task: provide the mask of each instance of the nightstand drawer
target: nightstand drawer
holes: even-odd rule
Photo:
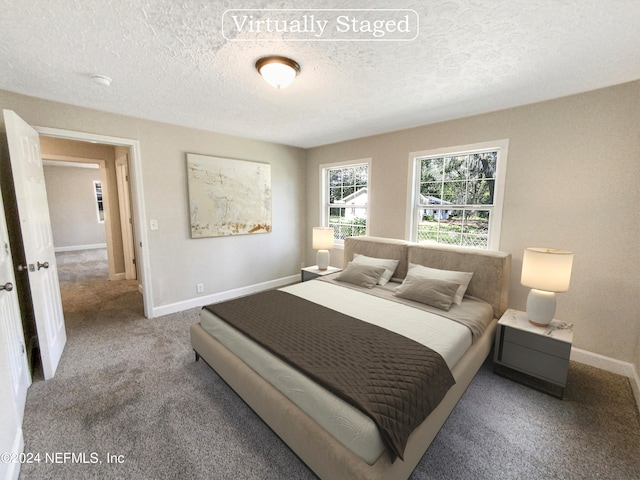
[[[566,384],[566,379],[569,365],[568,358],[564,359],[512,343],[505,342],[502,349],[501,361],[504,365],[563,386]]]
[[[531,333],[512,328],[506,328],[504,332],[504,341],[536,351],[564,359],[569,359],[571,348],[571,344],[553,339],[549,337]]]
[[[301,281],[304,282],[317,278],[319,275],[315,273],[310,272],[305,270],[302,270],[301,273]]]
[[[303,282],[315,279],[316,278],[335,273],[340,271],[340,268],[330,266],[323,270],[321,270],[316,266],[311,267],[306,267],[301,269],[301,281]]]

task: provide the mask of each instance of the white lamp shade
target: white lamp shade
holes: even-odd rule
[[[572,267],[573,257],[573,253],[569,251],[556,249],[531,247],[524,250],[523,263],[521,277],[521,284],[528,287],[549,292],[565,292],[569,289]]]
[[[331,227],[313,227],[312,249],[319,250],[332,249],[334,246],[334,229]]]

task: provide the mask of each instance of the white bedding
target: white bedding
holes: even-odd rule
[[[292,401],[343,444],[366,462],[372,465],[382,454],[385,448],[377,428],[372,420],[361,412],[316,384],[281,360],[262,348],[204,308],[201,315],[202,327]],[[308,281],[279,289],[370,323],[383,327],[410,338],[440,353],[451,370],[472,343],[471,334],[468,328],[456,322],[422,310],[326,282]]]

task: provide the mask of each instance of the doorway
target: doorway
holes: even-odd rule
[[[123,195],[127,192],[127,200],[113,202],[116,206],[112,209],[112,217],[124,218],[124,222],[120,223],[117,228],[111,228],[120,232],[121,244],[126,243],[129,250],[128,254],[135,259],[134,267],[128,269],[124,267],[117,272],[124,279],[133,275],[137,280],[138,287],[143,299],[143,313],[146,318],[152,318],[152,295],[150,282],[146,280],[150,277],[148,261],[146,252],[147,240],[144,224],[144,208],[141,172],[141,160],[139,143],[134,140],[57,129],[45,127],[35,127],[44,143],[49,138],[88,143],[106,146],[115,148],[116,154],[116,160],[114,178],[111,182],[113,186],[113,196]],[[128,220],[126,217],[125,210],[131,213]],[[126,186],[121,180],[126,179]],[[118,177],[121,181],[118,186]],[[108,178],[102,180],[108,182]],[[110,265],[110,276],[112,269]],[[126,250],[123,255],[127,254]]]
[[[130,149],[125,147],[51,137],[40,135],[39,139],[50,221],[59,281],[62,307],[68,339],[86,327],[93,328],[103,325],[107,319],[102,312],[112,307],[104,305],[107,299],[118,304],[121,312],[130,311],[124,318],[139,317],[143,314],[143,303],[135,263],[135,250],[133,235],[133,215],[128,171],[129,167]],[[38,361],[32,363],[34,379],[41,379]]]
[[[40,142],[54,244],[57,253],[91,249],[106,250],[109,280],[132,280],[138,278],[135,259],[136,255],[133,234],[133,216],[128,164],[130,155],[129,148],[41,136]]]

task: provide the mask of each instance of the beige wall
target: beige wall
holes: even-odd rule
[[[106,240],[104,222],[99,223],[94,185],[94,181],[100,181],[100,173],[98,169],[61,166],[44,166],[44,172],[54,244],[56,249],[63,247],[78,247],[105,244]]]
[[[30,125],[78,131],[138,140],[142,159],[142,177],[146,218],[141,219],[148,229],[148,219],[156,219],[160,228],[156,231],[147,230],[150,279],[153,295],[152,301],[155,308],[193,300],[196,296],[196,283],[203,283],[207,295],[252,285],[297,274],[303,257],[304,185],[304,151],[297,148],[164,124],[72,106],[0,91],[0,107],[16,111]],[[265,162],[272,164],[273,216],[273,232],[264,234],[198,239],[190,239],[186,168],[186,152]]]
[[[409,157],[410,152],[509,138],[509,153],[500,248],[513,254],[510,307],[524,309],[528,290],[519,283],[523,249],[528,246],[550,246],[573,250],[575,257],[570,291],[558,296],[557,318],[575,323],[574,347],[632,363],[640,370],[640,224],[636,218],[640,204],[640,81],[619,86],[547,102],[310,149],[307,153],[307,232],[319,222],[319,164],[372,157],[370,180],[370,235],[404,238]],[[314,264],[314,254],[308,239],[306,263]]]

